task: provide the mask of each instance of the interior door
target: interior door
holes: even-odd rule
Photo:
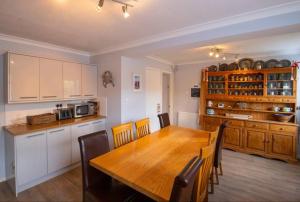
[[[146,102],[146,116],[150,118],[150,127],[152,132],[156,131],[160,129],[159,121],[157,115],[161,113],[162,97],[162,77],[161,72],[159,69],[149,68],[147,69],[146,70],[145,82]]]

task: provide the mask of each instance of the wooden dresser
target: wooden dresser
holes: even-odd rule
[[[201,80],[202,82],[201,93],[200,106],[200,124],[203,129],[208,130],[213,130],[224,121],[228,121],[228,127],[225,131],[224,143],[224,147],[232,150],[246,153],[260,155],[269,158],[279,159],[289,162],[296,162],[296,151],[298,128],[295,115],[296,101],[296,72],[290,67],[288,68],[281,68],[258,70],[211,72],[203,71]],[[293,115],[289,122],[280,122],[275,120],[273,116],[276,113],[283,113]],[[237,115],[246,115],[250,117],[246,119],[236,118],[231,117],[232,114]],[[289,112],[282,112],[283,107],[293,109]],[[273,111],[275,106],[282,110],[277,112]],[[238,106],[241,103],[243,107]],[[209,112],[213,114],[208,115]]]

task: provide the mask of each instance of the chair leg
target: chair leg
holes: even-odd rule
[[[218,172],[217,167],[214,167],[215,171],[216,181],[217,186],[219,183]]]
[[[223,176],[222,164],[221,161],[219,165],[220,169],[220,175]]]
[[[211,192],[209,193],[213,194],[214,192],[214,168],[212,168],[212,171],[210,176],[211,186]]]

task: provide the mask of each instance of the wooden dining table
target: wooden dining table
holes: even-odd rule
[[[188,162],[191,159],[195,156],[199,155],[202,147],[207,146],[208,142],[209,134],[207,131],[192,129],[174,126],[169,126],[158,131],[132,142],[111,151],[105,154],[90,160],[90,165],[124,184],[149,197],[157,201],[169,201],[175,177],[178,175]]]

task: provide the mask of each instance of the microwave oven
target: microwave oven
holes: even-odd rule
[[[90,102],[86,103],[70,104],[67,105],[67,107],[71,109],[72,115],[72,117],[77,118],[78,118],[86,116],[93,115],[97,114],[97,103],[95,102]]]

